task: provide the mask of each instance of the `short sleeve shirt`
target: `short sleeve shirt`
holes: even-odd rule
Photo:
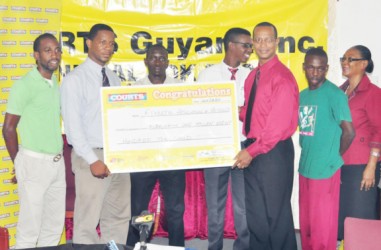
[[[59,88],[56,77],[52,75],[52,84],[40,74],[36,67],[19,80],[15,82],[11,88],[6,112],[10,114],[21,116],[17,129],[19,134],[22,147],[37,152],[51,154],[56,154],[62,152],[63,146],[63,142],[60,124],[61,124],[60,115],[60,95]]]
[[[351,122],[351,116],[346,95],[334,84],[327,80],[316,90],[305,89],[300,94],[299,119],[299,139],[302,150],[299,165],[299,173],[305,177],[315,179],[323,179],[331,177],[343,164],[343,160],[340,154],[340,142],[342,131],[340,126],[342,121],[346,121]]]

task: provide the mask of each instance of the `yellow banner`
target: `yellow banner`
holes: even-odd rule
[[[169,75],[180,78],[185,81],[192,82],[197,76],[200,70],[211,64],[219,63],[223,57],[222,39],[226,31],[232,27],[240,27],[245,28],[252,32],[254,26],[259,22],[268,21],[276,25],[280,39],[278,53],[281,60],[290,67],[298,81],[300,88],[307,87],[302,70],[302,64],[306,50],[311,47],[321,46],[326,49],[327,43],[327,33],[328,1],[320,1],[298,0],[293,1],[273,0],[257,0],[185,1],[171,0],[167,1],[95,0],[90,1],[76,0],[65,0],[63,4],[62,31],[62,37],[64,48],[62,71],[64,75],[85,59],[87,50],[85,43],[85,38],[92,25],[96,23],[105,23],[110,25],[117,34],[117,50],[114,55],[110,66],[119,76],[124,83],[131,83],[147,74],[143,61],[148,45],[161,42],[169,51],[170,66],[167,71]],[[253,67],[257,65],[257,59],[254,53],[248,63]]]
[[[238,114],[234,82],[224,83],[182,84],[152,85],[136,87],[110,87],[102,89],[102,107],[103,127],[105,162],[112,173],[205,168],[214,167],[231,166],[235,163],[233,159],[240,149]]]
[[[85,36],[94,23],[106,23],[113,27],[118,36],[116,40],[118,46],[109,67],[114,70],[125,84],[130,84],[147,74],[143,61],[148,45],[161,42],[169,52],[170,65],[167,71],[169,75],[176,77],[188,82],[193,82],[200,71],[209,65],[220,62],[223,57],[222,37],[230,27],[242,27],[251,31],[256,24],[263,21],[269,21],[277,26],[280,39],[278,50],[279,57],[293,72],[301,89],[307,86],[302,69],[304,54],[308,48],[320,46],[327,50],[328,1],[296,0],[292,1],[274,0],[228,0],[212,1],[168,0],[164,1],[126,0],[74,0],[56,1],[36,0],[32,1],[24,0],[2,0],[0,4],[0,40],[1,44],[0,57],[1,66],[0,79],[1,88],[0,97],[0,109],[1,113],[0,124],[2,128],[9,90],[12,83],[26,73],[34,64],[32,53],[32,44],[35,37],[44,32],[57,33],[62,11],[61,32],[64,51],[60,74],[64,76],[87,57],[87,48],[85,44]],[[18,207],[17,187],[9,182],[13,165],[6,151],[4,141],[0,140],[0,225],[9,227],[11,236],[11,246],[13,246]],[[257,58],[253,53],[247,66],[254,68],[257,64]]]
[[[33,56],[33,42],[37,36],[46,32],[54,34],[59,39],[59,29],[61,14],[61,1],[30,0],[2,0],[0,3],[0,49],[0,62],[1,66],[0,77],[0,84],[1,88],[0,97],[1,124],[0,128],[2,129],[9,91],[14,81],[18,79],[24,75],[34,67],[35,63]],[[10,236],[10,248],[14,247],[19,204],[17,190],[17,185],[11,183],[13,164],[6,149],[4,140],[1,137],[0,144],[0,225],[4,227],[8,228]],[[63,237],[61,242],[65,242]]]

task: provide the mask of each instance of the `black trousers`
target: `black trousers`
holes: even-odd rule
[[[276,144],[272,150],[265,154],[258,155],[244,171],[245,183],[246,205],[248,227],[250,234],[250,250],[296,250],[297,248],[290,198],[292,193],[294,169],[294,149],[291,137],[290,138]]]
[[[380,171],[381,163],[379,162],[376,167],[375,180],[375,186],[366,191],[364,190],[360,191],[360,186],[362,179],[363,172],[366,166],[365,164],[361,165],[344,165],[341,169],[340,201],[339,210],[339,218],[338,239],[340,240],[344,239],[344,221],[346,217],[352,217],[366,219],[380,219],[379,215],[380,209],[379,199],[380,195],[380,191],[377,185],[380,179]]]
[[[184,203],[185,183],[185,170],[176,170],[174,171],[158,171],[152,172],[132,173],[130,174],[131,180],[131,217],[140,215],[143,210],[147,210],[149,203],[156,181],[159,180],[160,185],[160,189],[163,195],[168,229],[169,246],[184,246],[185,243],[184,238],[184,225],[183,218],[185,207]],[[134,246],[139,240],[139,231],[130,225],[127,242],[127,246]]]

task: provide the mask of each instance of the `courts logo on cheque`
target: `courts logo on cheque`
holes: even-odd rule
[[[123,102],[134,101],[138,101],[143,100],[141,101],[147,100],[147,94],[145,93],[128,93],[126,94],[110,94],[108,99],[110,103],[111,102]]]

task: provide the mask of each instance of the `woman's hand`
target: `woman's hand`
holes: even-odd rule
[[[361,183],[360,190],[364,190],[367,191],[371,188],[375,186],[375,173],[376,165],[374,164],[368,163],[363,172],[363,177]]]

